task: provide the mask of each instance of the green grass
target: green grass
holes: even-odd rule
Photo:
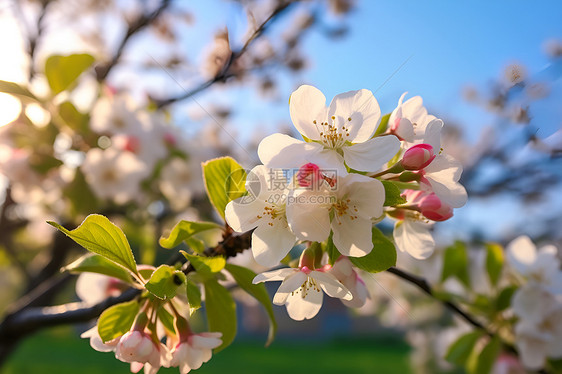
[[[307,341],[295,338],[275,341],[269,348],[263,348],[263,342],[239,340],[225,350],[217,354],[206,364],[194,373],[201,374],[228,373],[261,374],[265,372],[269,374],[304,373],[355,373],[406,374],[411,373],[408,357],[409,347],[403,342],[393,337],[385,339],[335,339],[320,341],[315,340]],[[129,373],[128,365],[115,359],[112,353],[99,353],[90,348],[87,340],[78,338],[68,327],[42,333],[28,339],[21,344],[7,363],[2,372],[6,374],[32,373],[37,374],[49,373],[66,374]],[[179,373],[178,368],[162,369],[159,373]]]

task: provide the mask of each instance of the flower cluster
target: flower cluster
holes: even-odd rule
[[[546,358],[562,359],[562,296],[562,272],[557,248],[551,245],[545,246],[538,250],[528,237],[522,236],[511,242],[507,248],[508,260],[512,270],[512,274],[521,286],[514,295],[511,302],[513,313],[519,318],[514,328],[515,336],[515,343],[521,356],[522,362],[526,368],[538,370],[544,367]]]
[[[257,263],[266,266],[277,266],[297,243],[303,243],[306,247],[296,268],[278,270],[261,274],[254,279],[255,283],[276,280],[283,281],[274,299],[275,304],[286,305],[290,317],[299,320],[315,317],[322,304],[322,291],[332,297],[340,298],[348,305],[357,307],[363,304],[367,296],[363,283],[348,258],[362,258],[378,251],[373,244],[373,224],[387,217],[395,220],[394,239],[398,249],[418,259],[426,259],[436,246],[429,230],[434,222],[446,220],[453,215],[453,208],[464,206],[467,196],[464,187],[458,183],[462,169],[461,165],[441,149],[440,133],[444,122],[428,114],[418,96],[403,102],[404,94],[392,113],[382,117],[378,102],[370,91],[364,89],[338,94],[327,108],[325,96],[315,87],[303,85],[290,96],[290,116],[295,127],[301,134],[304,141],[279,133],[268,136],[259,143],[258,154],[263,164],[252,169],[246,181],[248,194],[227,204],[225,214],[227,223],[237,232],[252,231],[252,251]]]

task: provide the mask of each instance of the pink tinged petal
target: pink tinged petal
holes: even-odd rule
[[[282,269],[274,270],[269,272],[259,273],[253,280],[253,284],[256,284],[267,281],[282,281],[294,273],[299,272],[299,269],[289,268],[284,268]]]
[[[350,168],[361,171],[376,172],[387,162],[394,157],[400,148],[400,141],[394,135],[387,135],[373,138],[364,142],[343,147],[344,158],[346,163]]]
[[[296,241],[295,235],[291,232],[284,219],[281,223],[279,219],[273,220],[273,227],[267,224],[261,225],[252,233],[252,252],[256,261],[261,265],[268,267],[272,267],[278,264],[287,254],[292,248]]]
[[[414,221],[407,219],[397,223],[394,228],[393,235],[396,245],[401,252],[406,252],[416,259],[426,259],[432,254],[435,248],[435,242],[429,230],[430,226],[426,223]]]
[[[462,167],[460,163],[447,155],[438,155],[432,162],[430,165],[425,168],[425,177],[429,183],[433,191],[443,202],[454,208],[459,208],[466,204],[467,198],[467,194],[465,189],[462,185],[458,183],[462,172]]]
[[[506,249],[508,261],[515,270],[522,275],[526,275],[528,271],[529,266],[537,260],[537,252],[536,247],[529,237],[525,236],[520,236],[509,243]]]
[[[385,197],[384,186],[379,180],[358,174],[350,174],[341,180],[344,185],[343,189],[351,201],[348,208],[352,210],[350,213],[366,219],[376,218],[381,216],[383,213],[383,208]]]
[[[286,214],[288,223],[292,231],[298,239],[322,242],[328,238],[330,231],[330,223],[329,210],[331,206],[330,202],[332,198],[329,191],[321,190],[304,190],[300,189],[293,192],[289,197],[286,209]]]
[[[371,91],[364,89],[356,91],[352,91],[340,94],[334,97],[329,107],[328,116],[330,121],[332,116],[336,116],[336,126],[340,129],[344,127],[349,130],[349,135],[346,140],[357,143],[365,142],[370,139],[375,132],[381,116],[381,111],[378,103]],[[343,135],[347,132],[343,130]]]
[[[228,203],[225,210],[225,217],[226,221],[233,230],[237,232],[246,232],[256,227],[260,224],[260,220],[259,216],[263,213],[264,208],[266,204],[261,200],[255,200],[246,204],[238,202],[243,197]]]
[[[194,334],[196,335],[192,335],[191,340],[192,345],[197,348],[202,349],[206,348],[207,349],[213,349],[221,345],[222,344],[222,340],[218,337],[208,337],[204,336],[201,334]]]
[[[264,138],[260,143],[258,147],[258,155],[262,163],[269,168],[297,168],[308,162],[313,162],[312,157],[323,149],[323,145],[316,143],[307,143],[284,134],[276,133]]]
[[[130,365],[130,371],[133,373],[137,373],[143,368],[145,364],[144,363],[136,362],[132,362]]]
[[[288,276],[283,282],[280,286],[273,298],[273,303],[277,305],[282,305],[286,302],[288,297],[295,291],[301,287],[308,277],[304,272],[298,271]]]
[[[309,276],[315,280],[316,282],[328,296],[335,298],[339,298],[345,300],[351,300],[352,296],[351,292],[340,282],[331,274],[317,271],[312,271]]]
[[[190,372],[191,370],[191,369],[187,362],[185,361],[180,364],[179,365],[180,373],[182,374],[186,374]],[[176,366],[175,364],[174,366]]]
[[[365,219],[360,217],[352,219],[348,215],[338,216],[337,213],[332,222],[333,238],[334,244],[341,254],[345,256],[362,257],[370,253],[373,248],[372,237],[372,223],[370,219]]]
[[[198,369],[202,366],[203,362],[203,350],[191,347],[191,349],[186,350],[186,359],[189,366],[194,370]]]
[[[102,352],[110,352],[115,350],[117,344],[119,339],[115,339],[107,343],[109,344],[104,344],[101,338],[98,333],[97,325],[92,328],[88,330],[80,335],[81,338],[89,338],[91,347],[97,351]]]
[[[321,308],[323,299],[323,292],[315,289],[316,288],[309,288],[304,298],[301,290],[293,294],[289,294],[285,304],[289,315],[294,320],[300,321],[306,319],[313,319]]]
[[[306,85],[302,85],[295,91],[290,96],[289,106],[291,119],[296,129],[303,135],[313,140],[320,140],[319,132],[317,125],[326,120],[326,99],[322,92],[313,86]],[[315,120],[318,124],[313,124]]]
[[[354,299],[350,300],[342,300],[342,303],[346,306],[352,308],[358,308],[362,307],[365,303],[369,295],[366,285],[360,280],[355,280],[355,287],[348,287],[352,293]]]

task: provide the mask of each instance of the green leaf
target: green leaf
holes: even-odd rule
[[[469,367],[467,371],[471,374],[490,374],[493,366],[496,361],[497,357],[501,351],[502,344],[500,340],[497,336],[493,336],[490,340],[482,350],[476,357],[476,362],[474,367]]]
[[[388,127],[388,123],[391,113],[389,113],[382,116],[382,117],[379,125],[374,135],[375,136],[377,136],[384,133],[387,129]]]
[[[46,222],[61,231],[83,247],[92,252],[100,255],[120,265],[138,275],[135,260],[128,242],[122,230],[102,215],[93,214],[86,217],[86,218],[79,227],[71,231],[68,230],[57,223],[50,221]]]
[[[184,251],[180,251],[193,266],[198,273],[206,278],[214,278],[214,275],[224,269],[226,262],[225,258],[222,256],[208,257],[202,256],[192,255]]]
[[[487,256],[486,257],[486,268],[488,276],[492,285],[496,286],[500,277],[503,266],[504,260],[504,255],[502,246],[495,243],[491,243],[486,245]]]
[[[161,265],[154,271],[145,286],[147,290],[160,299],[171,299],[176,295],[178,287],[183,284],[186,280],[185,274],[168,265]]]
[[[172,230],[167,238],[163,237],[160,238],[159,243],[162,247],[170,249],[177,246],[194,235],[200,232],[212,229],[220,229],[223,227],[213,222],[195,222],[183,220],[176,224]]]
[[[233,277],[238,285],[244,290],[251,295],[263,305],[269,317],[269,332],[266,346],[270,345],[274,338],[277,330],[277,325],[274,314],[272,303],[264,283],[254,284],[252,282],[256,275],[252,270],[239,266],[231,264],[226,264],[226,269]]]
[[[206,247],[203,241],[197,238],[193,237],[186,239],[185,242],[188,246],[190,248],[195,252],[199,254],[205,253],[204,252]]]
[[[167,311],[164,307],[165,306],[159,306],[157,314],[158,318],[161,322],[165,329],[169,334],[170,335],[174,335],[176,334],[174,324],[174,316]]]
[[[105,343],[116,338],[121,336],[129,331],[139,311],[139,303],[135,300],[128,302],[117,304],[105,310],[100,316],[98,323],[98,332],[103,342]]]
[[[470,280],[468,270],[468,258],[465,245],[461,242],[457,241],[454,245],[449,247],[445,250],[443,268],[441,280],[442,282],[452,276],[455,277],[463,283],[466,287],[470,287]]]
[[[385,191],[385,199],[384,206],[394,206],[407,203],[406,199],[401,196],[401,191],[399,187],[393,182],[389,181],[382,181]]]
[[[225,207],[231,201],[246,194],[245,184],[246,178],[246,172],[232,157],[221,157],[202,163],[204,180],[206,189],[209,199],[217,211],[224,220],[225,217]]]
[[[377,227],[373,227],[372,232],[373,250],[367,255],[363,257],[349,257],[352,263],[359,268],[372,273],[383,271],[395,265],[397,257],[395,246]]]
[[[328,255],[329,259],[329,263],[330,265],[334,265],[334,264],[341,255],[338,250],[335,246],[333,242],[333,233],[331,232],[326,243],[325,249]]]
[[[471,354],[477,341],[483,336],[483,332],[479,330],[464,334],[458,339],[449,347],[445,357],[446,360],[452,363],[460,366],[464,366]]]
[[[29,99],[36,101],[41,101],[37,97],[30,92],[27,88],[23,87],[16,83],[2,80],[0,80],[0,91],[17,97],[23,101],[30,101]]]
[[[37,172],[41,174],[46,174],[52,169],[60,166],[64,163],[55,157],[49,154],[40,154],[34,153],[36,154],[32,154],[29,160],[30,167]]]
[[[88,54],[74,54],[65,56],[57,55],[50,56],[47,60],[45,66],[45,74],[50,87],[53,93],[57,94],[69,88],[83,72],[91,66],[95,58]]]
[[[191,309],[199,309],[201,306],[201,292],[199,288],[195,283],[188,279],[186,282],[186,291],[188,302],[190,306]]]
[[[208,279],[205,283],[205,292],[206,314],[210,332],[222,332],[222,345],[215,349],[215,353],[227,347],[233,341],[236,334],[237,327],[236,312],[236,306],[232,297],[228,291],[214,279]]]
[[[131,274],[127,270],[102,256],[93,254],[86,254],[60,270],[63,271],[68,271],[72,273],[91,272],[105,275],[119,279],[127,283],[132,283],[132,279]]]
[[[74,105],[70,101],[65,101],[59,105],[59,114],[67,126],[75,130],[82,132],[87,132],[89,129],[89,125],[88,116],[78,111]]]
[[[518,287],[513,285],[505,288],[501,290],[496,300],[496,309],[497,311],[501,311],[507,309],[511,304],[511,300],[515,292],[517,291]]]

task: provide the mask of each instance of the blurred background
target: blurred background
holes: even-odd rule
[[[470,263],[481,264],[482,254],[477,247],[487,240],[506,243],[523,232],[538,242],[562,244],[561,186],[562,172],[562,4],[556,1],[444,2],[332,0],[304,1],[242,0],[237,1],[121,0],[86,1],[64,0],[0,0],[0,276],[0,313],[6,314],[21,306],[22,297],[32,295],[31,307],[76,301],[73,277],[62,277],[58,270],[83,253],[44,223],[50,219],[75,228],[89,212],[108,215],[124,229],[141,263],[161,263],[169,255],[156,244],[159,237],[180,219],[216,219],[204,196],[200,162],[229,154],[249,169],[259,163],[255,149],[263,137],[277,131],[294,134],[287,105],[290,93],[302,84],[313,84],[329,99],[340,92],[365,88],[374,92],[384,114],[394,110],[402,93],[422,96],[429,112],[445,121],[443,148],[465,165],[461,183],[467,188],[470,202],[449,221],[436,225],[434,237],[443,249],[458,239],[468,242]],[[261,348],[268,322],[259,307],[241,297],[239,311],[240,329],[237,342],[201,369],[204,374],[242,367],[248,372],[285,372],[296,367],[310,370],[397,373],[462,372],[441,360],[445,349],[462,330],[441,307],[387,273],[364,278],[372,293],[369,304],[352,314],[335,299],[313,321],[291,322],[282,308],[276,308],[280,338],[268,349]],[[88,326],[56,328],[14,343],[12,349],[2,353],[5,372],[74,372],[78,363],[84,372],[129,370],[109,354],[95,352],[77,334]],[[446,291],[461,287],[454,279],[442,280],[439,253],[424,263],[401,257],[397,264],[418,273]],[[486,294],[475,266],[471,291]],[[250,255],[235,260],[253,267]],[[44,284],[54,285],[47,293],[36,291]]]

